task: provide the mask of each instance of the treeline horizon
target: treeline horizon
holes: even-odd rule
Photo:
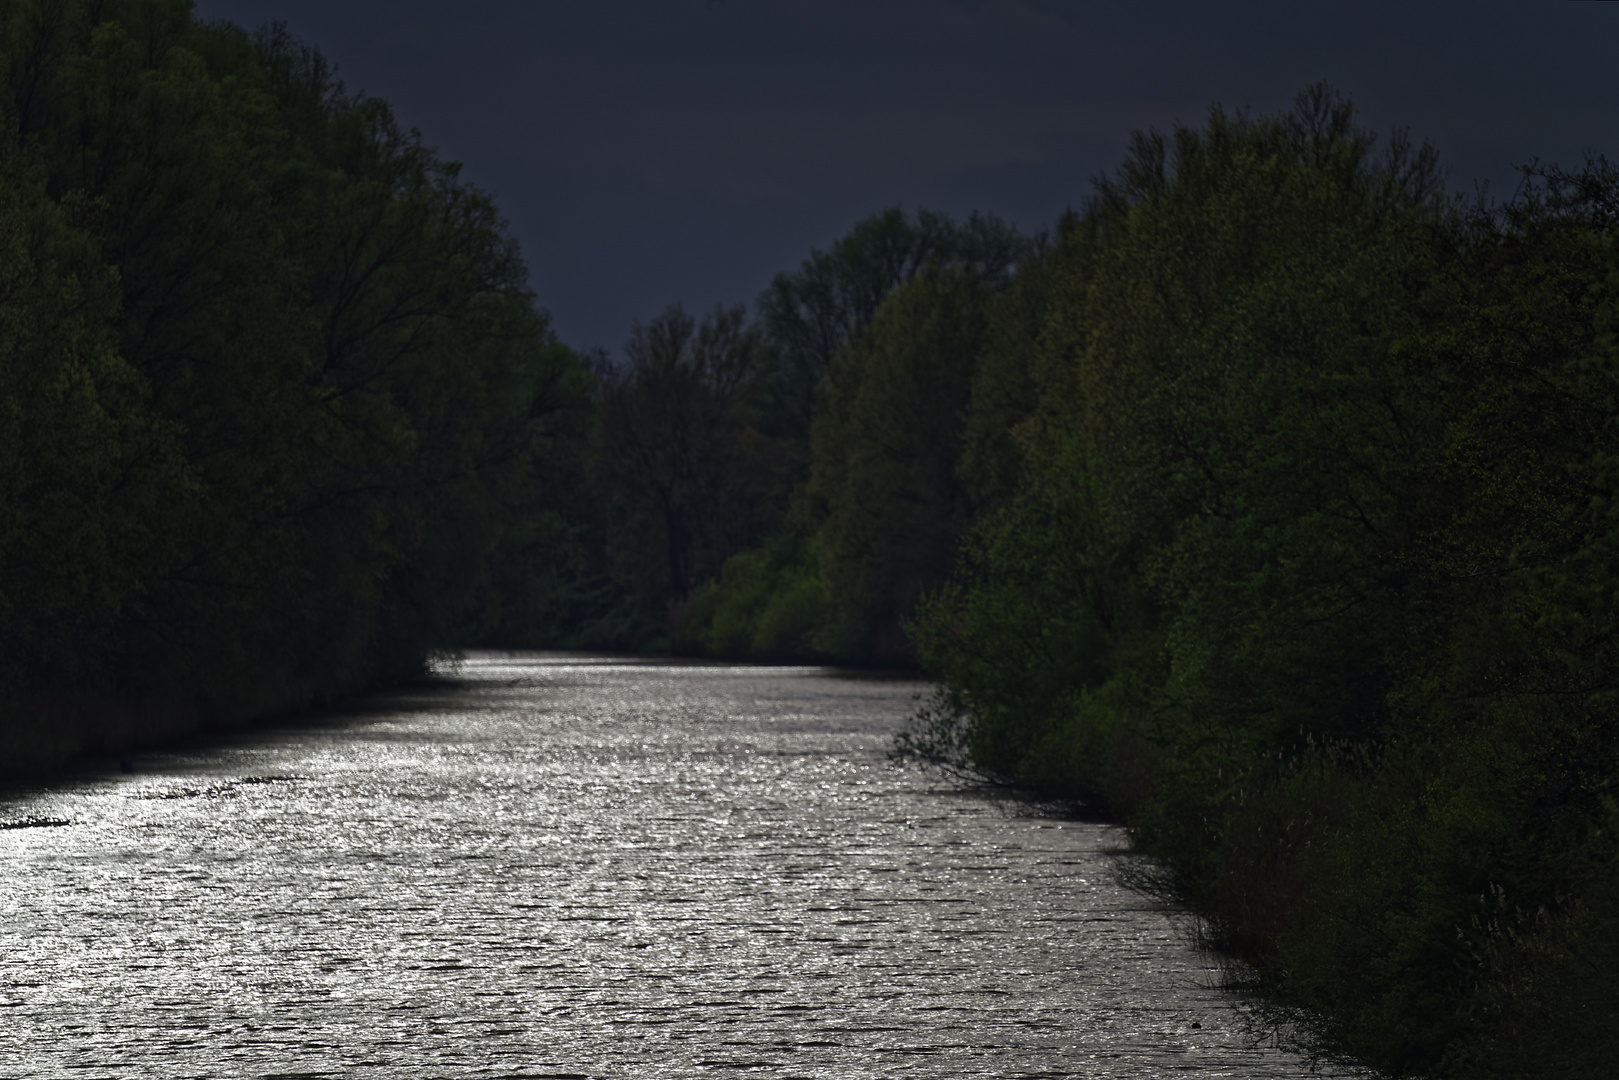
[[[975,214],[959,222],[941,213],[895,208],[868,216],[825,252],[815,251],[797,270],[779,273],[750,313],[744,303],[695,314],[677,303],[632,328],[618,363],[599,352],[585,354],[596,380],[592,437],[575,504],[586,560],[575,565],[570,611],[532,637],[494,640],[510,646],[544,645],[748,659],[916,666],[919,660],[902,626],[924,589],[948,578],[971,508],[954,486],[954,415],[965,405],[965,383],[978,342],[976,326],[940,324],[887,374],[898,379],[856,417],[844,417],[833,395],[877,368],[865,355],[878,323],[910,281],[921,279],[987,296],[1010,285],[1017,264],[1041,246],[991,214]],[[867,475],[841,456],[886,431],[912,441],[923,484],[944,483],[942,491],[854,491]],[[903,560],[923,560],[908,568],[870,562],[893,558],[868,531],[872,526],[905,532]],[[924,500],[877,523],[857,521],[862,510],[895,497]],[[924,366],[947,354],[955,365],[936,380]]]
[[[1619,1056],[1619,252],[1619,171],[1599,157],[1574,170],[1530,164],[1517,191],[1494,205],[1451,194],[1433,148],[1362,129],[1349,102],[1320,85],[1274,116],[1212,110],[1203,123],[1135,134],[1125,160],[1047,232],[1027,237],[993,216],[885,210],[777,277],[754,305],[647,313],[616,364],[558,341],[495,206],[374,99],[345,92],[320,53],[284,32],[197,21],[186,0],[0,0],[0,762],[7,772],[309,705],[422,672],[432,657],[469,647],[609,649],[734,659],[921,666],[938,684],[895,754],[1108,812],[1163,869],[1150,885],[1192,903],[1278,1030],[1396,1076],[1598,1076]]]

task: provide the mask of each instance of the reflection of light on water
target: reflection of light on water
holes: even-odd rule
[[[342,716],[232,737],[208,749],[142,756],[137,775],[84,778],[0,806],[0,820],[72,822],[72,827],[0,829],[1,1059],[30,1076],[140,1068],[184,1075],[278,1072],[379,1076],[535,1072],[674,1077],[745,1068],[807,1076],[1068,1074],[1131,1077],[1191,1069],[1242,1077],[1307,1075],[1299,1060],[1249,1045],[1205,958],[1190,951],[1163,910],[1117,884],[1108,826],[1054,818],[1028,803],[964,792],[886,761],[887,741],[913,710],[917,684],[901,679],[850,679],[816,668],[753,668],[561,654],[479,654]]]

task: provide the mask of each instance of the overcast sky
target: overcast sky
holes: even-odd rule
[[[275,20],[324,51],[348,86],[390,100],[398,116],[497,198],[528,260],[534,288],[565,342],[618,350],[631,324],[679,300],[691,310],[754,299],[774,275],[835,240],[863,215],[890,206],[991,211],[1035,231],[1084,198],[1090,177],[1117,164],[1131,129],[1200,120],[1213,103],[1265,112],[1283,108],[1303,85],[1323,79],[1350,95],[1374,130],[1403,126],[1438,145],[1455,187],[1471,190],[1478,179],[1510,190],[1513,166],[1534,157],[1576,165],[1591,150],[1619,155],[1619,5],[1580,3],[1099,3],[1036,0],[196,0],[198,14],[252,27]]]

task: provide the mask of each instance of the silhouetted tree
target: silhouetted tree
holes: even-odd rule
[[[748,324],[744,307],[717,308],[699,322],[676,304],[645,325],[637,323],[625,348],[626,366],[609,374],[602,390],[594,474],[608,512],[606,537],[625,596],[645,625],[660,624],[668,613],[656,608],[681,601],[731,553],[761,537],[769,477],[757,456],[749,453],[749,433],[769,355],[758,327]]]

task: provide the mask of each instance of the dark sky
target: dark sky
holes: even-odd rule
[[[1200,120],[1213,102],[1263,112],[1283,108],[1304,84],[1324,79],[1353,97],[1371,128],[1403,127],[1438,144],[1455,187],[1470,190],[1479,178],[1510,190],[1513,165],[1535,157],[1574,165],[1590,150],[1619,155],[1619,5],[1552,2],[1494,3],[1094,3],[1034,0],[197,0],[198,14],[251,26],[278,19],[333,59],[349,88],[380,96],[499,202],[526,254],[534,287],[565,342],[618,349],[633,319],[647,319],[677,300],[691,309],[754,299],[773,275],[836,239],[864,214],[893,205],[994,212],[1033,231],[1083,199],[1091,176],[1116,165],[1131,129]]]

